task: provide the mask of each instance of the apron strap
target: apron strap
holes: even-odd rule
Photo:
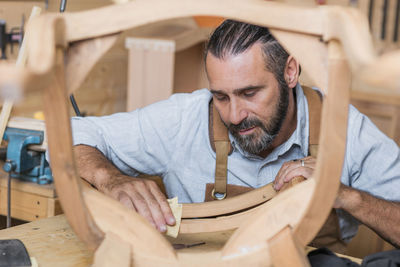
[[[228,155],[233,152],[233,148],[230,142],[227,128],[222,121],[212,101],[210,101],[209,112],[210,112],[209,121],[209,131],[210,143],[212,147],[216,154],[215,182],[214,188],[211,193],[212,197],[217,200],[221,200],[226,197],[227,177],[227,173]]]
[[[302,86],[305,95],[307,100],[308,105],[309,123],[309,142],[308,155],[316,158],[318,153],[318,149],[320,130],[321,121],[322,105],[322,95],[318,91],[306,86]]]
[[[222,121],[211,99],[209,106],[209,133],[210,143],[212,148],[216,154],[216,158],[215,179],[214,188],[211,193],[212,197],[217,200],[221,200],[226,198],[227,182],[227,172],[228,156],[232,153],[233,149],[229,139],[228,130]],[[317,157],[320,128],[322,104],[322,97],[319,92],[309,87],[302,86],[305,95],[307,99],[309,118],[309,147],[308,151],[310,156]]]

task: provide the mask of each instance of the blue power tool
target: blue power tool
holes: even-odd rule
[[[5,164],[3,166],[3,170],[10,173],[11,177],[40,184],[48,184],[53,182],[52,174],[48,163],[45,158],[45,151],[38,151],[30,149],[33,145],[41,145],[44,139],[44,135],[43,131],[31,130],[7,127],[3,139],[8,142]]]

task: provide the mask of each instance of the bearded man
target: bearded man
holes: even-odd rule
[[[206,46],[205,61],[209,89],[198,90],[190,94],[176,94],[165,100],[131,112],[102,117],[73,118],[73,135],[79,170],[82,177],[101,191],[141,214],[161,232],[166,232],[166,224],[173,225],[175,221],[165,197],[153,181],[134,177],[141,173],[161,176],[169,198],[177,195],[182,203],[201,202],[205,199],[206,184],[214,183],[216,158],[211,139],[210,113],[213,105],[223,124],[228,130],[232,150],[228,157],[227,172],[227,184],[257,188],[272,182],[277,190],[296,176],[312,177],[316,159],[309,156],[309,144],[310,126],[307,99],[299,83],[300,67],[296,59],[287,53],[266,28],[239,22],[227,20],[216,29]],[[400,228],[396,226],[400,220],[400,206],[396,201],[400,200],[400,148],[376,128],[369,119],[350,106],[347,145],[340,190],[335,205],[339,221],[341,239],[347,241],[355,235],[360,220],[395,245],[400,245]]]

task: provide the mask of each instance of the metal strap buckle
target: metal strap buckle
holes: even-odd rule
[[[211,193],[212,197],[216,200],[222,200],[226,198],[226,191],[225,193],[221,193],[215,192],[215,188],[214,188]]]

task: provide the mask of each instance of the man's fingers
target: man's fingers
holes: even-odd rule
[[[158,228],[158,226],[154,219],[153,218],[152,213],[149,206],[148,205],[147,201],[141,196],[143,195],[136,193],[138,194],[131,195],[131,198],[136,209],[138,213],[142,216],[148,221],[156,228]]]
[[[168,225],[175,225],[176,221],[174,216],[169,205],[167,200],[163,193],[161,192],[158,186],[154,183],[149,185],[150,191],[153,195],[157,201],[161,210],[163,214],[164,218]]]
[[[159,203],[156,198],[152,193],[153,189],[150,189],[152,182],[153,181],[146,181],[137,188],[140,193],[140,194],[144,199],[145,200],[150,211],[152,217],[157,227],[157,228],[160,232],[164,232],[167,231],[166,222],[165,218]]]
[[[310,178],[313,172],[313,169],[309,167],[301,167],[293,169],[292,170],[288,172],[286,176],[283,180],[285,181],[283,182],[288,182],[292,180],[294,178],[300,176],[302,176],[306,178]]]
[[[119,202],[129,209],[134,210],[136,210],[130,198],[125,192],[121,192],[117,198]]]
[[[315,158],[311,157],[307,157],[302,159],[290,161],[285,163],[280,170],[274,182],[274,190],[279,191],[284,185],[290,181],[295,177],[300,176],[307,178],[311,177],[312,174],[315,166],[316,160]]]

